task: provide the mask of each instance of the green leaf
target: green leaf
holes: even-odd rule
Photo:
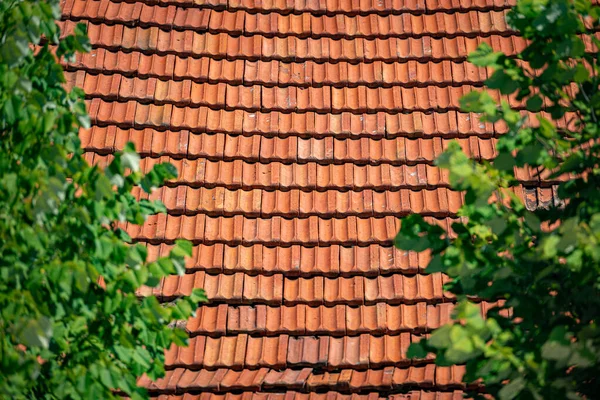
[[[538,95],[534,95],[527,100],[526,103],[527,110],[534,112],[537,112],[541,110],[543,103],[543,102],[542,98]]]
[[[129,248],[128,259],[128,263],[131,267],[145,262],[147,258],[147,248],[143,245],[138,243],[134,245]]]
[[[426,358],[428,353],[425,349],[421,343],[411,343],[407,351],[407,358],[412,359],[424,359]]]
[[[171,261],[176,273],[181,276],[185,275],[186,271],[185,263],[183,259],[179,257],[173,257],[172,256]]]
[[[472,322],[472,319],[481,319],[481,312],[480,308],[476,305],[469,301],[462,301],[457,304],[454,313],[454,317],[460,319],[466,319]]]
[[[206,293],[203,289],[197,288],[195,288],[190,296],[190,300],[194,302],[195,303],[207,302],[208,300]]]
[[[503,70],[496,70],[492,75],[492,76],[485,81],[486,85],[491,89],[497,89],[503,94],[511,94],[515,92],[519,88],[519,84],[512,76],[508,74]]]
[[[478,113],[483,113],[482,118],[481,116],[482,121],[488,121],[495,122],[498,118],[497,106],[493,99],[487,91],[473,91],[465,95],[460,98],[460,106],[463,111]]]
[[[556,256],[557,252],[557,246],[561,238],[557,235],[547,236],[547,237],[543,239],[541,249],[542,247],[542,253],[544,258],[552,258]]]
[[[444,272],[445,270],[442,260],[442,256],[439,254],[435,254],[437,255],[433,256],[428,265],[426,269],[426,272],[430,274],[433,273],[440,272]]]
[[[498,62],[504,55],[500,52],[494,52],[492,48],[486,43],[482,43],[476,50],[470,53],[468,57],[468,61],[479,67],[486,67],[497,68],[499,67]]]
[[[588,70],[583,64],[579,63],[575,68],[574,81],[577,83],[582,83],[588,80],[590,75]]]
[[[500,235],[504,233],[508,226],[508,225],[505,219],[501,217],[495,217],[491,219],[490,219],[487,224],[495,235]]]
[[[504,152],[502,153],[501,153],[494,159],[493,163],[496,168],[503,171],[512,171],[513,169],[516,165],[516,160],[511,154]]]
[[[424,221],[420,215],[413,214],[407,217],[402,220],[402,228],[395,238],[395,246],[403,250],[409,250],[417,252],[423,251],[429,248],[439,248],[443,245],[443,241],[441,238],[443,231],[440,227],[432,225]]]
[[[192,256],[193,247],[192,242],[185,240],[176,240],[176,242],[175,242],[178,247],[182,249],[187,256]]]
[[[128,168],[133,172],[138,172],[139,170],[140,157],[135,151],[133,144],[130,141],[126,146],[121,156],[121,161],[124,168]]]
[[[532,212],[525,212],[524,215],[524,220],[526,224],[531,230],[535,232],[539,232],[541,228],[541,221],[537,215],[536,215]]]
[[[427,342],[429,346],[439,349],[443,349],[449,347],[451,344],[450,331],[451,333],[451,325],[444,325],[432,333],[430,338]]]
[[[522,377],[513,379],[507,384],[499,390],[498,394],[500,400],[511,400],[515,398],[522,392],[525,387],[525,381]]]
[[[101,369],[99,373],[101,382],[108,388],[112,389],[116,388],[115,382],[112,377],[111,372],[110,370],[106,369]]]
[[[52,327],[51,322],[47,317],[43,316],[36,319],[29,319],[22,328],[17,328],[19,332],[20,343],[28,347],[40,347],[45,349],[48,348],[50,340],[52,336]]]

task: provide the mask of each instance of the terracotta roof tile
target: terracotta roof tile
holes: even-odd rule
[[[201,271],[180,276],[171,276],[162,280],[157,288],[152,289],[152,293],[165,300],[189,294],[193,288],[202,285],[211,301],[219,303],[226,301],[235,304],[309,305],[313,306],[322,305],[332,306],[340,304],[357,305],[366,304],[370,305],[382,302],[389,304],[413,304],[421,301],[436,303],[454,299],[451,295],[443,291],[444,277],[438,274],[409,276],[403,275],[368,277],[355,276],[351,277],[330,278],[319,276],[294,278],[284,277],[280,274],[251,276],[240,272],[230,275],[219,274],[213,275]],[[278,287],[257,288],[259,283],[265,285],[278,285]],[[392,317],[391,325],[402,322]]]
[[[176,106],[170,108],[171,131],[185,130],[197,133],[225,133],[251,135],[260,135],[265,137],[282,136],[298,136],[316,138],[334,136],[338,138],[350,138],[367,137],[371,138],[420,137],[444,136],[451,138],[458,136],[479,136],[486,137],[503,133],[506,128],[481,123],[476,116],[452,111],[424,113],[416,112],[409,114],[393,114],[382,112],[371,114],[353,114],[346,112],[339,114],[292,113],[270,112],[250,112],[242,110],[215,110],[203,108],[185,108]],[[152,128],[164,131],[164,127],[160,125],[152,125],[152,121],[147,119],[151,106],[132,101],[126,103],[108,102],[96,98],[88,102],[89,112],[94,122],[102,126],[117,125],[123,128]],[[112,119],[113,114],[120,114],[124,116],[122,120]]]
[[[225,392],[232,390],[286,389],[299,390],[306,388],[313,390],[352,390],[356,389],[371,390],[391,390],[396,387],[447,388],[463,388],[462,377],[465,368],[461,366],[447,367],[437,367],[432,364],[420,366],[412,366],[407,368],[397,367],[386,367],[382,369],[358,370],[342,369],[337,372],[314,372],[311,368],[275,370],[269,368],[234,370],[218,369],[193,371],[181,368],[169,370],[166,376],[156,382],[152,382],[145,377],[140,380],[140,384],[152,391],[173,391],[179,389],[202,389],[217,392]]]
[[[210,337],[198,336],[191,338],[189,348],[174,348],[167,353],[165,362],[168,368],[178,367],[191,368],[203,367],[207,369],[230,368],[237,370],[245,367],[251,369],[268,367],[276,369],[289,367],[316,366],[327,369],[348,368],[366,369],[380,366],[405,365],[410,364],[410,360],[406,358],[406,351],[411,342],[418,340],[408,332],[397,335],[374,336],[367,334],[356,336],[331,337],[327,336],[293,336],[283,335],[272,337],[255,337],[242,334],[235,336]],[[442,381],[447,385],[452,378],[446,375]]]
[[[209,243],[284,245],[329,245],[333,244],[350,245],[390,244],[400,227],[400,221],[393,216],[372,217],[366,218],[350,216],[342,218],[323,218],[315,216],[289,219],[276,216],[269,218],[250,218],[240,215],[229,217],[213,217],[202,214],[181,216],[160,214],[152,216],[141,226],[128,223],[126,229],[133,239],[152,243],[171,242],[177,239],[185,239],[198,243]],[[430,222],[439,224],[447,229],[457,218],[438,218],[426,217]]]
[[[319,275],[330,276],[375,276],[380,274],[399,273],[412,274],[423,269],[430,258],[425,253],[403,252],[392,247],[376,245],[347,247],[337,245],[314,247],[295,245],[288,247],[270,247],[258,244],[247,246],[236,246],[219,243],[213,244],[200,244],[193,247],[193,256],[188,260],[187,267],[189,271],[205,271],[215,273],[225,273],[244,272],[252,274],[260,273],[264,274],[283,273],[287,276],[315,276]],[[149,253],[153,257],[169,252],[170,245],[164,244],[158,245],[148,244]]]
[[[223,82],[217,83],[199,83],[188,80],[180,81],[165,81],[155,78],[140,79],[124,77],[118,74],[108,75],[86,73],[82,84],[89,98],[101,98],[105,100],[116,100],[125,101],[133,101],[144,103],[151,99],[156,103],[195,107],[205,106],[214,109],[242,110],[248,112],[261,111],[259,112],[280,111],[285,113],[314,111],[320,113],[329,112],[338,113],[342,112],[359,113],[378,111],[389,113],[432,110],[443,111],[459,109],[459,97],[475,89],[470,84],[457,87],[444,86],[410,87],[371,88],[364,86],[338,88],[329,86],[304,88],[294,86],[276,87],[231,85]],[[512,102],[515,107],[522,107],[521,102]],[[69,82],[75,83],[73,79],[68,76]]]
[[[264,14],[239,10],[231,11],[211,9],[203,9],[145,4],[141,7],[137,4],[124,3],[115,1],[104,2],[104,8],[86,7],[88,0],[75,0],[73,7],[69,13],[63,13],[63,18],[101,22],[121,23],[128,25],[135,22],[144,27],[157,27],[164,30],[179,30],[188,29],[202,32],[255,35],[290,37],[308,37],[357,38],[361,37],[378,38],[394,36],[401,37],[429,34],[434,35],[474,34],[481,35],[512,32],[504,22],[506,10],[468,11],[425,15],[405,13],[397,15],[381,15],[377,14],[361,15],[343,15],[279,14],[275,13]]]
[[[460,95],[481,87],[489,72],[466,63],[466,55],[482,42],[513,55],[526,44],[508,28],[503,18],[514,1],[326,0],[147,0],[63,0],[61,28],[68,35],[80,21],[88,28],[93,51],[65,64],[67,88],[83,87],[93,127],[79,132],[88,162],[104,167],[130,140],[141,154],[141,169],[144,173],[160,162],[172,162],[179,176],[149,195],[136,187],[135,197],[163,201],[168,213],[150,217],[143,226],[119,224],[148,249],[150,260],[167,254],[178,237],[193,241],[193,255],[186,262],[186,274],[164,278],[157,287],[140,289],[139,296],[154,294],[166,302],[202,287],[210,298],[185,325],[191,338],[189,348],[173,347],[166,352],[167,375],[160,380],[139,379],[155,398],[165,400],[456,400],[462,397],[464,367],[436,367],[431,360],[408,360],[406,348],[449,320],[456,300],[442,289],[447,277],[424,273],[430,254],[400,251],[391,245],[401,217],[415,212],[448,228],[462,203],[462,194],[448,189],[448,175],[433,164],[451,140],[457,140],[468,155],[481,161],[494,159],[497,137],[507,132],[506,125],[483,123],[477,115],[458,111]],[[521,185],[514,190],[530,210],[559,203],[553,183],[535,170],[517,170]],[[495,304],[479,303],[483,315]],[[523,106],[513,98],[506,98],[515,109]],[[565,128],[568,116],[558,125]]]
[[[511,1],[497,0],[492,2],[478,1],[450,1],[430,2],[426,5],[424,1],[413,0],[377,2],[370,0],[365,0],[353,3],[346,0],[337,0],[320,3],[302,0],[293,2],[289,1],[279,0],[266,3],[252,0],[212,0],[208,1],[174,0],[153,0],[146,3],[164,6],[173,5],[188,8],[190,7],[215,9],[244,10],[277,13],[286,15],[292,12],[305,14],[309,13],[317,15],[326,14],[347,14],[352,15],[359,14],[363,15],[374,14],[396,14],[409,12],[414,13],[421,13],[427,10],[431,12],[476,9],[480,10],[493,9],[502,9],[515,4]],[[75,0],[68,0],[65,10],[72,8]]]
[[[254,188],[277,189],[320,189],[361,190],[365,189],[384,190],[408,188],[416,190],[448,186],[447,172],[431,165],[421,163],[416,165],[358,165],[349,163],[324,165],[316,163],[294,164],[284,164],[279,162],[267,163],[247,163],[242,160],[226,161],[213,161],[201,159],[180,160],[164,156],[159,158],[143,158],[141,164],[142,171],[147,171],[159,162],[171,162],[179,172],[178,178],[169,185],[184,184],[196,187],[226,186],[231,189],[250,189]],[[540,178],[537,172],[519,169],[517,173],[517,179],[526,185],[540,185]],[[89,162],[104,165],[111,159],[107,156],[88,152],[86,158]],[[569,177],[564,176],[551,181],[545,178],[544,184],[550,186]]]
[[[164,394],[154,398],[160,400],[382,400],[388,398],[394,400],[458,400],[463,399],[464,394],[461,390],[447,391],[438,391],[434,392],[421,390],[414,390],[404,394],[395,394],[388,397],[381,397],[378,393],[374,392],[367,394],[347,394],[331,391],[323,393],[306,393],[290,391],[288,392],[267,392],[257,393],[253,392],[231,393],[216,394],[212,393],[204,393],[200,395],[195,395],[187,393],[184,395],[174,395]]]
[[[196,57],[204,56],[233,59],[270,59],[286,61],[312,60],[317,61],[401,61],[410,59],[429,60],[453,59],[462,60],[480,43],[489,42],[511,55],[525,48],[524,40],[516,36],[502,36],[495,34],[486,37],[478,36],[471,38],[462,36],[434,38],[408,37],[404,38],[388,37],[371,39],[367,38],[335,39],[330,37],[306,38],[291,36],[271,38],[259,35],[249,36],[232,36],[225,33],[194,32],[189,40],[185,40],[186,32],[177,30],[165,31],[157,27],[130,27],[123,25],[102,25],[91,22],[87,22],[91,44],[95,47],[100,47],[113,50],[124,49],[163,54],[178,54]],[[74,21],[64,21],[63,33],[67,33],[74,29]],[[178,47],[175,43],[185,43]]]

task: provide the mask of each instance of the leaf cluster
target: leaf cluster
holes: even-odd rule
[[[206,299],[202,290],[195,290],[193,294],[166,305],[153,296],[140,296],[140,287],[155,286],[167,275],[185,273],[185,257],[191,255],[191,243],[178,241],[166,257],[149,257],[145,245],[133,243],[122,228],[126,223],[141,224],[148,215],[166,211],[164,205],[157,201],[137,200],[130,191],[137,185],[148,193],[177,173],[172,165],[161,164],[145,175],[139,171],[139,158],[131,144],[113,156],[107,167],[90,166],[85,160],[78,136],[79,129],[88,128],[90,123],[81,90],[67,91],[59,58],[72,58],[75,52],[88,50],[90,46],[83,25],[77,27],[73,35],[61,38],[56,22],[60,17],[59,0],[0,0],[0,180],[0,398],[23,399],[49,399],[118,398],[117,391],[138,399],[147,397],[146,391],[135,384],[143,373],[154,379],[164,374],[164,350],[173,344],[186,345],[187,336],[183,329],[169,327],[173,321],[185,320],[195,312],[198,303]]]
[[[433,332],[431,338],[411,347],[409,355],[421,357],[428,352],[434,352],[440,365],[466,364],[465,382],[483,384],[487,393],[498,399],[595,398],[600,391],[598,376],[600,365],[600,204],[599,126],[600,110],[598,39],[600,9],[587,0],[519,0],[508,16],[508,23],[528,41],[528,46],[514,58],[483,45],[470,55],[469,62],[494,71],[486,82],[487,87],[518,98],[535,118],[512,108],[506,103],[496,104],[486,91],[470,93],[461,100],[463,110],[478,113],[484,121],[506,124],[509,132],[498,139],[497,156],[493,162],[476,162],[469,159],[455,143],[436,161],[439,166],[448,170],[452,187],[465,193],[465,201],[459,212],[461,219],[448,232],[416,215],[404,219],[395,244],[402,249],[430,250],[433,256],[427,272],[441,271],[452,278],[447,288],[459,298],[454,322]],[[556,201],[529,209],[511,188],[521,185],[516,174],[521,168],[537,172],[541,182],[554,182],[553,193]],[[485,315],[472,303],[483,300],[500,304]]]

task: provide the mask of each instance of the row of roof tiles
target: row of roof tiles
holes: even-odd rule
[[[361,275],[366,276],[388,275],[392,273],[414,274],[424,270],[430,259],[428,253],[420,253],[401,251],[392,246],[371,245],[346,247],[338,245],[309,247],[297,245],[285,247],[275,247],[258,244],[247,246],[217,243],[215,244],[201,244],[193,246],[193,256],[187,259],[186,266],[188,272],[203,271],[213,274],[223,273],[228,275],[237,272],[244,272],[251,275],[262,274],[267,275],[282,274],[288,277],[299,276],[326,276],[333,277]],[[166,256],[170,251],[171,245],[163,243],[159,245],[147,244],[149,258],[153,260],[160,256]]]
[[[298,245],[283,247],[274,247],[257,244],[247,246],[218,243],[210,244],[202,244],[193,246],[193,255],[187,261],[188,271],[206,271],[212,273],[222,273],[247,272],[253,274],[265,274],[282,273],[287,276],[311,276],[315,275],[338,276],[351,276],[356,275],[371,276],[393,272],[400,272],[410,274],[423,270],[429,262],[429,256],[425,253],[403,252],[392,247],[376,244],[346,247],[335,244],[327,246],[310,247]],[[561,205],[556,192],[556,185],[551,188],[514,188],[516,194],[523,199],[526,207],[531,210]],[[166,255],[170,250],[170,245],[164,243],[159,245],[147,244],[151,258]],[[247,215],[251,212],[242,209],[239,213]],[[194,190],[186,187],[180,187],[185,191]],[[172,206],[168,200],[166,206]],[[164,217],[161,224],[166,224]],[[174,190],[170,188],[162,190]]]
[[[325,14],[356,14],[375,13],[386,14],[410,11],[420,13],[453,10],[479,9],[484,10],[492,8],[501,9],[514,5],[514,0],[495,0],[491,1],[481,0],[378,0],[146,0],[147,4],[174,5],[185,7],[210,8],[235,10],[240,9],[259,12],[300,13]]]
[[[461,97],[478,88],[472,85],[448,86],[402,87],[397,86],[372,88],[367,86],[345,87],[338,88],[329,86],[311,87],[286,86],[280,87],[266,87],[259,85],[232,85],[225,83],[198,83],[190,80],[176,81],[162,80],[155,78],[132,78],[117,74],[92,74],[81,71],[66,73],[67,85],[70,88],[77,86],[84,89],[89,99],[99,97],[105,100],[133,101],[145,103],[151,102],[155,105],[169,104],[179,106],[220,108],[267,112],[272,111],[281,111],[285,113],[315,111],[319,114],[348,112],[355,113],[372,113],[381,112],[394,113],[414,110],[429,111],[435,110],[440,111],[459,108]],[[514,109],[524,108],[524,103],[513,96],[500,95],[498,91],[487,91],[495,102],[505,101]],[[576,93],[577,88],[566,88],[567,92]]]
[[[158,243],[164,241],[171,242],[177,239],[185,239],[198,243],[258,244],[277,245],[321,245],[338,244],[347,245],[390,244],[400,228],[400,220],[394,216],[372,217],[362,217],[350,216],[342,218],[324,218],[316,216],[293,218],[289,219],[279,216],[268,218],[253,218],[240,215],[229,217],[213,217],[202,214],[180,216],[160,214],[149,217],[142,226],[126,223],[126,230],[134,240]],[[424,217],[430,222],[438,224],[447,230],[457,220],[453,218],[440,218]]]
[[[344,394],[337,392],[315,393],[317,392],[303,393],[293,391],[279,392],[258,392],[254,391],[250,392],[218,394],[207,392],[200,394],[194,394],[188,393],[181,395],[174,395],[164,394],[152,398],[158,400],[464,400],[464,393],[460,390],[456,390],[448,392],[440,391],[415,390],[402,394],[394,394],[383,397],[381,393],[375,392],[368,394]]]
[[[95,124],[103,125],[115,125],[125,128],[147,128],[179,130],[189,130],[195,133],[204,133],[263,134],[267,136],[307,136],[313,133],[317,137],[333,136],[340,137],[369,137],[420,136],[438,126],[444,130],[436,132],[438,136],[445,130],[456,135],[495,134],[505,131],[505,124],[497,124],[492,128],[491,124],[485,124],[468,113],[454,113],[450,110],[441,112],[431,112],[393,113],[378,112],[371,114],[360,112],[360,107],[352,113],[348,112],[321,114],[314,112],[296,112],[294,108],[287,109],[285,113],[275,111],[271,112],[256,112],[239,109],[235,110],[181,107],[171,104],[144,104],[131,100],[127,102],[106,101],[97,97],[92,100],[88,100],[90,117]],[[423,91],[427,94],[438,95],[437,90],[444,91],[448,88],[433,88],[432,94],[426,88],[409,88],[405,90]],[[290,99],[284,98],[285,103],[276,107],[282,109]],[[297,89],[295,86],[282,89]],[[393,91],[401,89],[394,86]]]
[[[183,156],[188,159],[201,158],[216,160],[229,160],[242,159],[249,162],[270,162],[277,161],[286,163],[307,162],[330,163],[385,164],[412,164],[425,162],[432,163],[447,147],[452,140],[456,140],[468,156],[475,159],[492,159],[496,152],[496,139],[482,139],[475,136],[457,139],[436,137],[418,138],[395,137],[391,138],[342,138],[330,136],[322,138],[308,138],[295,136],[273,137],[258,135],[248,136],[222,133],[210,134],[190,134],[185,132],[159,131],[150,128],[142,129],[124,129],[114,126],[102,127],[95,126],[86,131],[79,132],[84,150],[106,154],[123,149],[126,143],[133,142],[138,152],[144,156],[155,156],[168,155],[178,157]]]
[[[191,215],[203,213],[212,216],[224,216],[243,215],[247,217],[260,217],[265,218],[277,216],[292,217],[318,216],[323,217],[344,217],[352,215],[360,217],[392,215],[396,216],[417,213],[439,217],[454,216],[462,204],[461,193],[444,188],[432,190],[418,190],[401,189],[397,191],[389,191],[379,192],[371,190],[342,192],[335,190],[306,192],[295,189],[288,191],[268,191],[263,189],[241,190],[231,190],[222,187],[210,188],[192,188],[185,186],[161,188],[150,195],[137,188],[133,193],[140,198],[148,198],[152,200],[160,200],[166,205],[169,214],[178,215],[182,214]],[[548,187],[545,191],[552,197],[552,189]]]
[[[374,39],[360,38],[347,39],[321,38],[302,38],[294,36],[269,38],[261,35],[245,36],[232,36],[225,33],[198,33],[191,31],[164,31],[157,27],[148,28],[130,27],[120,24],[109,25],[84,22],[87,26],[89,38],[92,46],[113,50],[134,50],[146,53],[175,54],[183,56],[225,58],[231,60],[235,59],[301,61],[346,61],[353,62],[384,61],[388,62],[405,61],[412,59],[425,61],[432,60],[463,60],[482,43],[490,44],[494,48],[509,55],[514,55],[526,48],[526,41],[520,37],[493,35],[485,37],[478,36],[471,38],[465,36],[436,38],[428,36],[420,38],[378,38]],[[77,21],[63,21],[61,25],[63,35],[71,34],[76,27]],[[594,48],[591,40],[584,40],[587,50],[591,52]]]
[[[376,61],[368,63],[352,64],[345,61],[334,63],[319,63],[312,61],[302,62],[264,61],[182,57],[173,54],[165,55],[152,54],[148,55],[137,51],[128,52],[107,50],[102,47],[85,54],[78,54],[73,62],[63,64],[68,70],[84,70],[95,73],[120,73],[127,76],[148,77],[179,80],[188,79],[197,82],[224,82],[232,84],[259,84],[267,86],[318,86],[322,85],[335,86],[395,86],[452,85],[468,83],[479,84],[489,77],[486,69],[477,67],[465,61],[456,62],[448,60],[425,63],[412,60],[395,63]]]
[[[428,188],[445,187],[449,185],[448,171],[432,165],[422,163],[414,166],[406,165],[396,166],[387,164],[373,165],[360,165],[348,163],[324,165],[312,162],[300,164],[286,164],[278,162],[264,163],[250,163],[242,160],[226,161],[212,161],[204,159],[184,160],[163,156],[156,158],[145,157],[141,159],[140,168],[142,172],[147,173],[157,164],[167,162],[173,164],[178,172],[178,177],[167,183],[168,186],[185,185],[196,187],[207,187],[224,186],[230,189],[246,189],[263,188],[272,190],[281,189],[324,190],[333,189],[358,191],[366,189],[381,190],[397,190],[407,188],[414,190]],[[548,180],[549,171],[540,172],[536,169],[517,169],[516,178],[524,184],[549,186],[553,183],[568,179],[570,176],[563,176],[552,181]],[[108,164],[112,159],[111,155],[106,156],[87,152],[84,157],[91,164],[96,164],[102,167]]]
[[[355,113],[375,112],[442,111],[450,109],[457,110],[460,106],[459,99],[477,88],[471,85],[454,86],[401,87],[397,86],[372,88],[364,86],[339,88],[328,86],[306,88],[293,86],[277,87],[231,85],[224,83],[197,83],[190,80],[178,81],[163,81],[156,78],[130,78],[119,74],[105,75],[95,75],[81,71],[74,73],[65,73],[69,87],[83,87],[87,98],[99,98],[124,102],[132,100],[145,103],[152,102],[157,110],[162,109],[161,123],[166,122],[164,113],[171,114],[172,109],[165,105],[235,109],[266,112],[270,111],[334,113],[348,112]],[[514,108],[521,108],[524,104],[511,96],[501,95],[495,91],[488,91],[496,101],[507,101]],[[133,119],[137,120],[138,111]],[[124,122],[129,120],[126,115]]]
[[[190,30],[215,33],[227,32],[233,35],[246,35],[259,34],[267,36],[332,37],[340,38],[375,37],[404,37],[426,35],[482,35],[494,33],[507,33],[511,31],[505,21],[506,11],[473,11],[414,15],[409,13],[386,15],[371,14],[367,16],[334,15],[286,14],[271,13],[267,14],[251,13],[244,10],[226,11],[220,10],[151,5],[140,3],[127,3],[105,0],[90,2],[86,0],[67,0],[63,9],[63,19],[82,19],[97,22],[107,22],[148,27],[158,27],[164,30]]]
[[[203,159],[184,160],[163,156],[156,158],[145,157],[141,159],[140,168],[142,172],[147,173],[157,164],[167,162],[173,164],[178,172],[178,177],[168,184],[185,185],[196,187],[205,187],[225,186],[231,189],[243,188],[247,190],[251,188],[321,190],[333,189],[346,190],[361,190],[366,189],[383,190],[408,188],[412,189],[433,188],[440,186],[448,186],[448,171],[426,164],[393,166],[388,164],[374,165],[358,165],[349,163],[322,165],[314,162],[302,164],[286,164],[278,162],[264,163],[249,163],[242,160],[226,161],[212,161]],[[89,163],[105,166],[112,160],[112,156],[105,156],[94,153],[86,153],[85,156]],[[531,180],[537,182],[537,178]]]
[[[227,275],[221,274],[213,275],[200,271],[179,276],[173,275],[162,279],[157,287],[140,289],[140,295],[154,295],[166,301],[177,297],[189,295],[194,288],[203,288],[211,302],[233,304],[255,304],[288,305],[301,304],[316,305],[333,305],[344,304],[349,305],[372,304],[383,302],[390,304],[411,304],[420,302],[439,303],[453,300],[455,296],[443,291],[443,285],[449,280],[441,274],[418,275],[408,276],[397,274],[388,276],[366,277],[362,276],[330,278],[321,276],[294,278],[289,278],[280,274],[270,275],[249,275],[242,273]]]
[[[184,348],[173,346],[165,354],[165,367],[170,369],[179,367],[188,368],[204,368],[208,369],[223,368],[240,369],[247,368],[251,369],[267,367],[277,369],[308,366],[331,370],[340,368],[363,369],[387,366],[405,366],[433,359],[432,354],[426,356],[425,360],[410,359],[405,356],[410,344],[419,341],[427,335],[419,336],[405,332],[398,335],[375,336],[367,334],[356,336],[333,337],[329,336],[290,336],[284,334],[272,337],[255,337],[244,334],[217,337],[195,336],[189,340],[189,346]]]
[[[196,133],[206,133],[259,134],[264,136],[343,137],[371,137],[376,138],[402,136],[439,136],[444,134],[465,136],[470,135],[479,135],[486,136],[504,133],[506,129],[504,124],[484,124],[475,114],[456,112],[452,110],[445,112],[419,112],[390,114],[385,112],[354,114],[347,112],[339,114],[319,114],[314,112],[300,113],[262,112],[215,110],[206,107],[196,108],[178,107],[170,104],[162,105],[147,105],[132,101],[124,103],[105,101],[99,98],[87,101],[89,115],[94,123],[100,125],[115,125],[125,128],[153,128],[157,129],[186,130]]]
[[[380,197],[385,201],[380,207],[397,207],[389,214],[383,210],[377,210],[360,212],[359,207],[368,207],[358,202],[355,210],[343,215],[333,212],[331,208],[335,209],[334,203],[327,214],[320,214],[313,204],[312,212],[301,213],[292,211],[290,202],[280,216],[266,211],[266,206],[257,207],[256,197],[248,196],[247,212],[242,208],[232,208],[232,216],[223,216],[224,212],[219,212],[216,199],[209,198],[206,203],[209,207],[214,204],[214,211],[207,210],[191,215],[167,215],[163,214],[150,216],[142,226],[126,223],[126,229],[133,239],[155,243],[164,241],[171,242],[177,239],[186,239],[198,243],[210,243],[284,245],[329,245],[334,244],[351,245],[390,244],[400,228],[399,216],[409,212],[402,209],[400,195],[395,199],[387,192]],[[449,217],[424,217],[430,222],[440,225],[452,235],[450,227],[456,220],[453,212],[443,210],[444,201],[452,209],[458,209],[461,199],[459,193],[447,191],[446,194],[455,194],[454,198],[437,196],[437,192],[431,191],[432,196],[422,198],[421,211],[427,215],[426,204],[437,211],[430,214],[453,215]],[[553,188],[542,191],[537,188],[524,193],[526,204],[533,208],[558,205]],[[358,198],[366,198],[365,194],[374,193],[362,191]],[[272,196],[274,205],[278,196]],[[248,194],[259,193],[247,191]]]
[[[344,392],[363,392],[372,390],[387,391],[398,390],[413,387],[446,389],[465,387],[461,381],[465,371],[463,366],[441,367],[430,364],[422,366],[412,366],[405,368],[388,367],[383,369],[375,369],[367,371],[347,370],[341,370],[337,372],[316,372],[310,368],[305,368],[298,370],[287,369],[280,371],[267,368],[240,371],[225,369],[195,371],[179,368],[168,371],[165,377],[153,382],[145,376],[140,379],[138,384],[147,388],[152,392],[178,392],[198,390],[210,392],[224,392],[240,390],[248,391],[253,390],[274,390],[281,389],[311,391],[334,390]]]
[[[148,198],[152,200],[161,200],[166,206],[169,214],[180,215],[206,214],[212,216],[224,216],[243,215],[247,217],[257,217],[266,218],[281,216],[289,218],[313,216],[326,217],[342,217],[353,216],[364,217],[392,215],[397,216],[414,213],[438,217],[455,216],[463,201],[461,193],[444,188],[429,190],[411,190],[407,189],[379,192],[368,189],[361,191],[343,191],[334,190],[305,192],[298,189],[286,191],[268,191],[263,189],[241,190],[231,190],[223,187],[207,188],[192,188],[185,186],[163,187],[149,195],[137,188],[132,192],[139,198]],[[529,209],[543,208],[558,205],[555,193],[556,187],[540,188],[527,188],[517,187],[511,189],[523,200]]]
[[[186,140],[186,133],[228,133],[236,135],[259,135],[269,137],[279,137],[298,136],[306,138],[320,138],[332,136],[339,138],[357,138],[367,137],[373,139],[404,137],[463,137],[475,135],[485,137],[506,133],[506,125],[483,123],[476,114],[457,112],[452,110],[444,112],[419,112],[390,114],[382,112],[355,114],[344,112],[340,114],[320,114],[312,112],[300,113],[258,112],[215,110],[204,107],[200,108],[182,108],[168,104],[163,106],[141,104],[133,101],[125,103],[109,102],[97,98],[87,102],[90,115],[94,123],[102,126],[113,125],[126,129],[133,127],[137,130],[148,128],[174,132],[183,129],[181,140],[182,152],[186,149],[190,140],[199,140],[199,138]],[[573,124],[568,125],[566,121],[573,121],[571,113],[558,120],[557,127],[573,129]],[[523,111],[522,115],[532,122],[536,121],[532,114]],[[95,131],[89,131],[81,136],[85,138]]]
[[[431,331],[449,322],[454,306],[451,302],[429,305],[424,302],[420,302],[413,305],[394,305],[383,303],[355,307],[343,304],[330,307],[321,306],[313,307],[302,304],[291,306],[269,306],[260,304],[249,306],[230,306],[223,304],[216,306],[203,306],[198,309],[196,316],[189,319],[186,326],[187,331],[193,335],[222,336],[242,333],[271,336],[282,334],[301,335],[326,335],[335,336],[367,333],[376,334],[396,334],[404,331],[423,332]],[[486,313],[495,304],[481,303],[482,313]]]

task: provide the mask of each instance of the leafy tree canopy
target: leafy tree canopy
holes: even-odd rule
[[[528,41],[528,47],[514,58],[482,46],[468,58],[473,64],[494,70],[486,85],[508,95],[515,95],[534,116],[529,118],[505,103],[496,104],[487,92],[473,92],[462,99],[463,110],[481,113],[485,121],[506,124],[509,132],[498,139],[496,160],[490,163],[470,161],[455,143],[437,161],[438,166],[449,170],[451,186],[465,193],[465,200],[459,214],[462,219],[452,225],[453,234],[414,215],[406,218],[396,239],[396,245],[403,249],[430,250],[432,255],[428,272],[442,271],[453,279],[447,288],[459,299],[454,322],[435,331],[428,340],[411,347],[409,356],[422,357],[428,352],[436,353],[439,365],[466,364],[465,382],[480,381],[495,399],[555,399],[596,398],[600,392],[598,374],[600,366],[600,215],[600,123],[599,63],[597,34],[600,11],[587,0],[519,0],[508,16],[508,23]],[[559,202],[530,211],[509,188],[519,185],[514,173],[523,167],[539,172],[541,182],[561,182],[554,189]],[[502,301],[483,318],[473,301]]]
[[[185,345],[187,337],[184,331],[167,327],[174,320],[188,319],[204,296],[201,290],[168,305],[161,305],[155,296],[140,298],[135,293],[143,285],[155,286],[165,275],[185,272],[184,257],[192,252],[190,242],[178,242],[168,257],[148,261],[146,248],[140,244],[131,244],[128,235],[117,226],[119,222],[141,224],[149,214],[166,211],[161,203],[135,199],[130,190],[138,185],[148,192],[176,173],[172,165],[158,165],[146,176],[138,171],[139,158],[131,144],[104,169],[89,166],[84,159],[77,130],[90,126],[81,90],[65,91],[63,71],[56,58],[72,57],[75,51],[85,51],[90,48],[84,28],[79,26],[74,35],[61,39],[55,21],[60,18],[59,0],[0,0],[0,398],[45,399],[116,398],[116,388],[136,399],[145,397],[145,390],[136,387],[136,378],[145,373],[152,379],[164,374],[164,349],[172,344]]]

